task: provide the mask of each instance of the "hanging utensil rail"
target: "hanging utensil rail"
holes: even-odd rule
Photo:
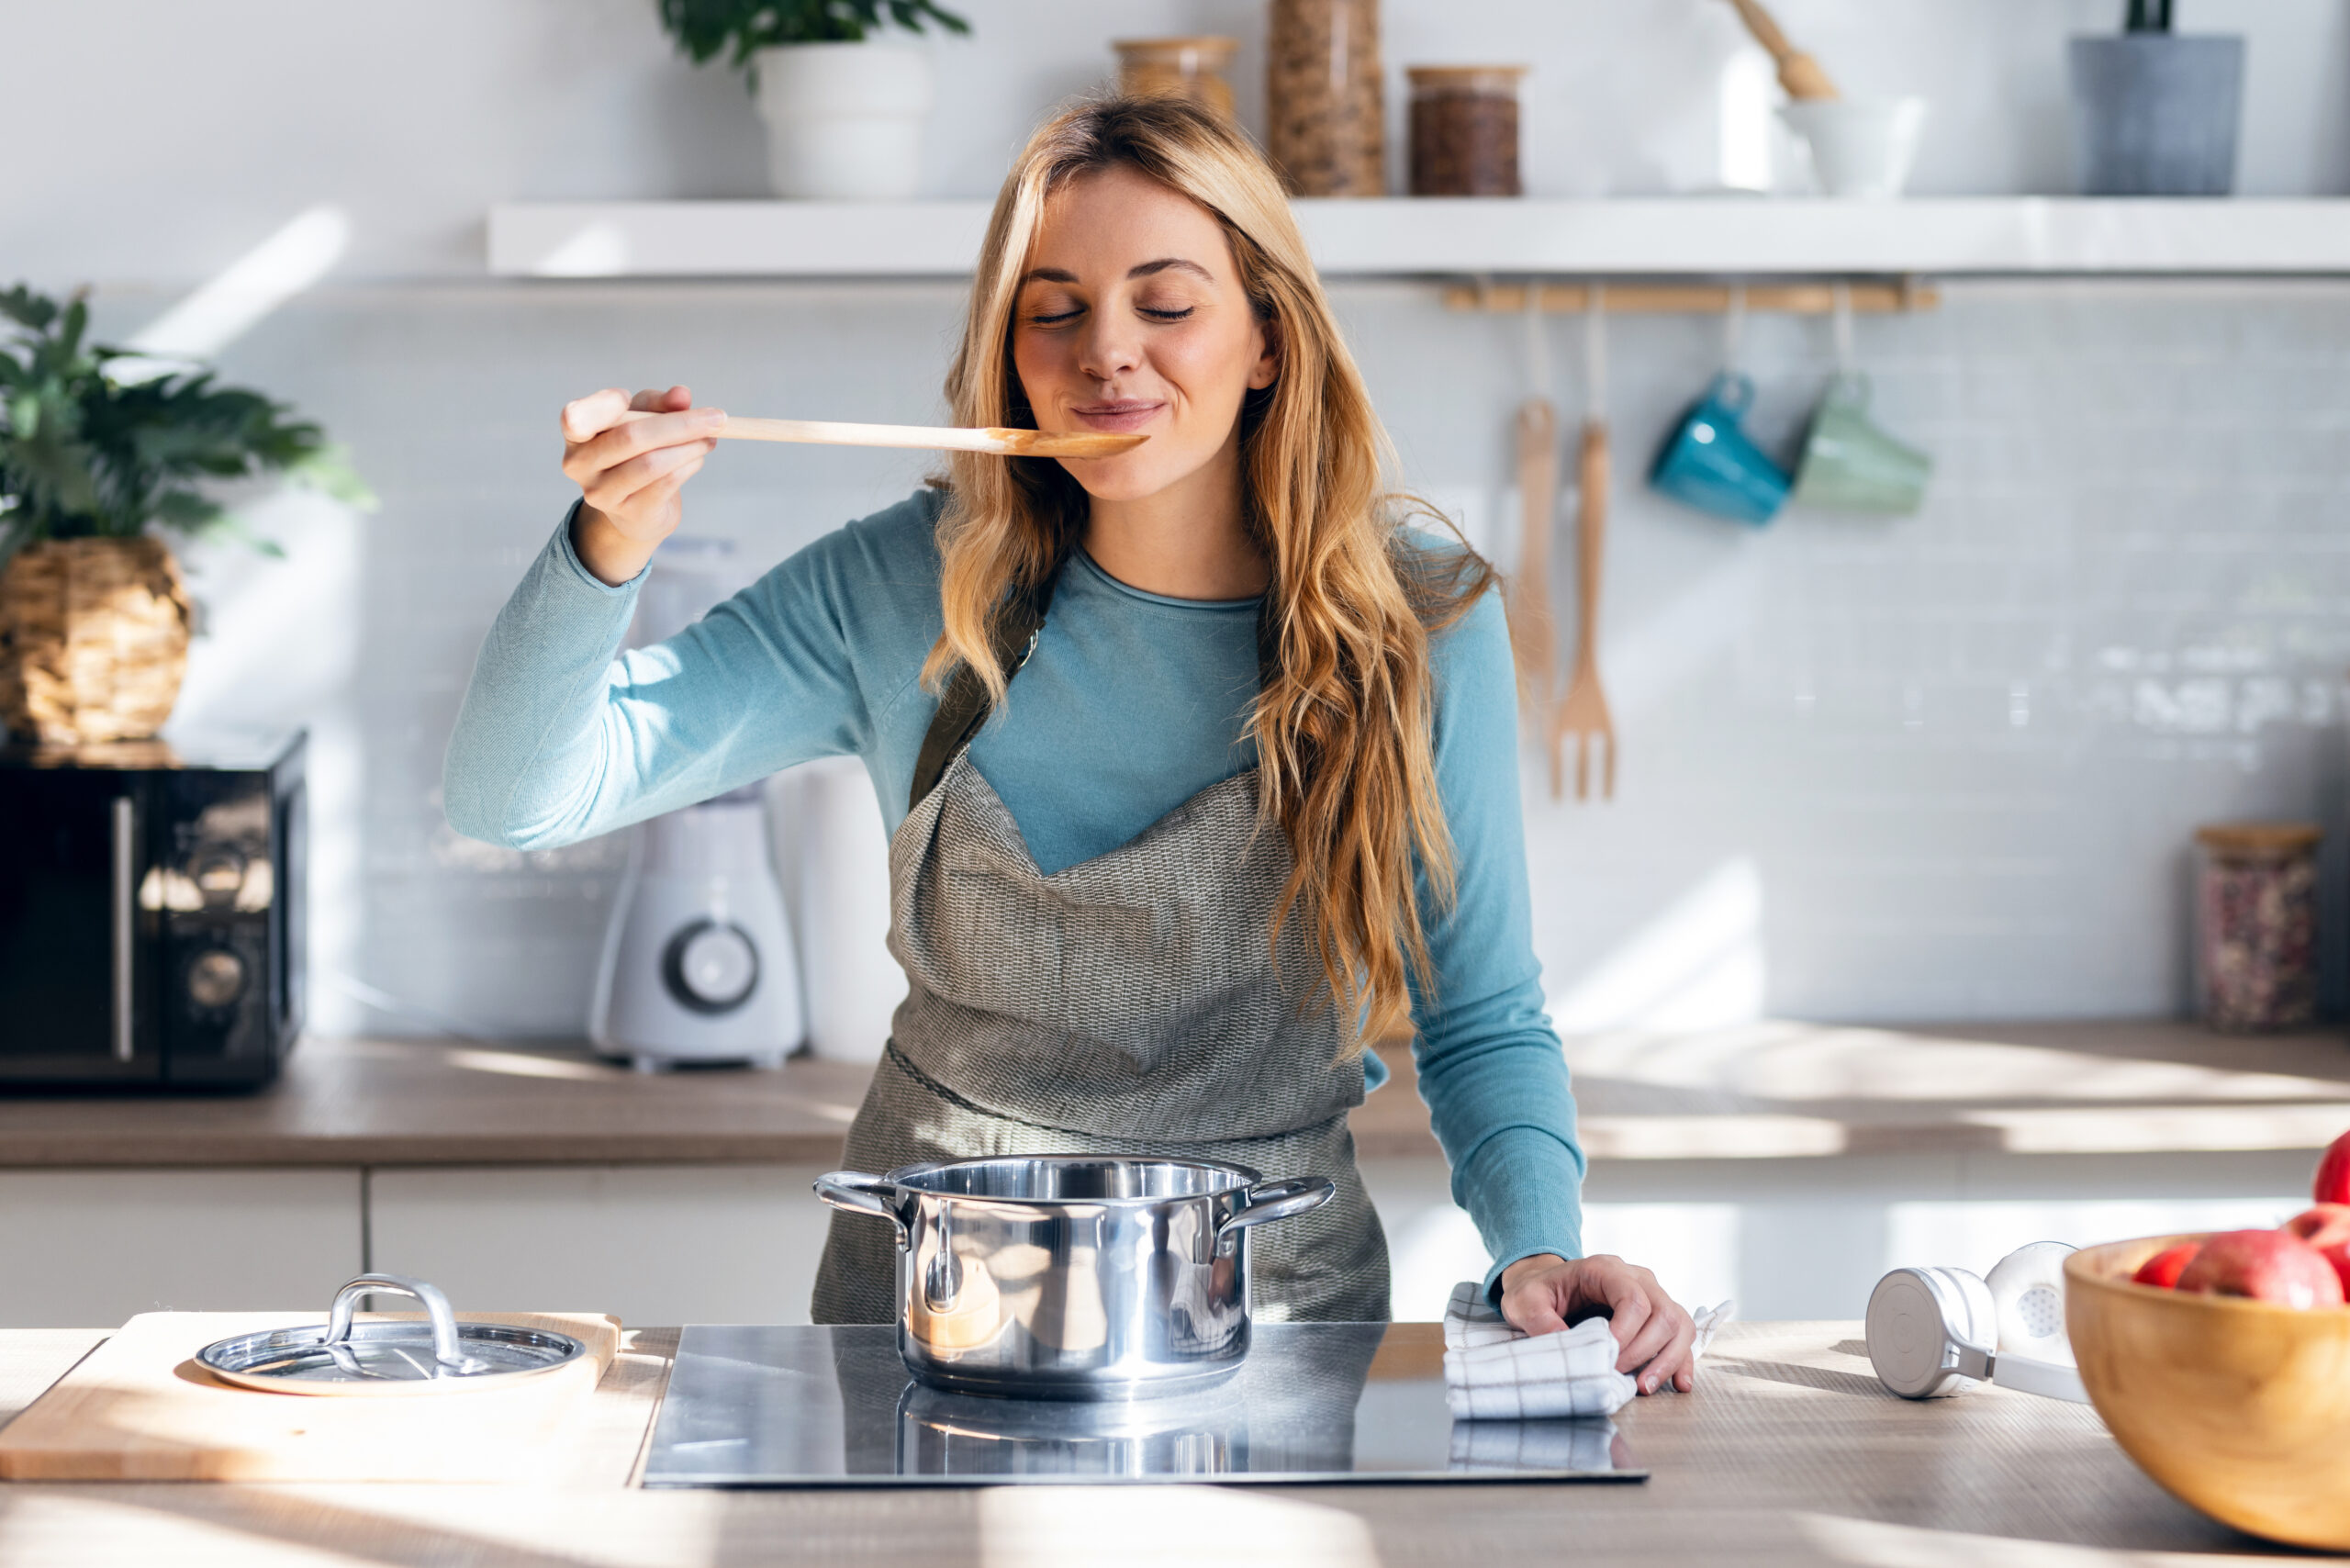
[[[1836,313],[1839,288],[1848,293],[1851,311],[1859,314],[1900,314],[1936,309],[1941,302],[1940,289],[1908,277],[1900,280],[1756,285],[1744,286],[1744,307],[1748,311],[1823,316]],[[1610,314],[1724,314],[1732,308],[1734,286],[1726,284],[1603,284],[1604,309]],[[1522,284],[1459,284],[1447,287],[1442,299],[1449,310],[1521,314],[1528,309],[1528,286]],[[1545,283],[1537,286],[1535,308],[1545,313],[1581,314],[1588,310],[1594,285]]]

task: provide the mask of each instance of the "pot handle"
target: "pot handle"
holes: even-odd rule
[[[898,1244],[902,1248],[910,1244],[911,1237],[907,1224],[893,1200],[902,1190],[884,1177],[854,1171],[834,1171],[820,1177],[813,1182],[813,1190],[821,1201],[834,1208],[889,1219],[896,1228]]]
[[[1313,1177],[1286,1180],[1248,1189],[1242,1205],[1217,1226],[1218,1239],[1239,1229],[1304,1215],[1329,1202],[1335,1196],[1335,1184],[1326,1178]]]

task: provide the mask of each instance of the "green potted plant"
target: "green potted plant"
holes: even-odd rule
[[[2233,187],[2244,60],[2244,39],[2237,35],[2186,36],[2172,32],[2172,0],[2129,0],[2122,36],[2073,38],[2069,59],[2079,184],[2082,194],[2096,196],[2227,196]]]
[[[699,65],[723,53],[733,66],[746,68],[768,135],[770,184],[777,196],[791,198],[901,200],[913,197],[918,188],[923,129],[933,98],[933,71],[926,50],[880,42],[878,36],[893,29],[918,34],[932,21],[951,33],[968,32],[967,21],[929,0],[658,0],[661,19],[679,48]]]
[[[185,670],[191,606],[166,536],[240,535],[271,554],[277,546],[249,535],[210,488],[218,483],[279,473],[309,481],[357,505],[373,504],[319,430],[256,392],[216,386],[210,372],[175,368],[86,342],[87,309],[80,295],[62,305],[20,286],[0,294],[0,722],[13,734],[61,745],[151,736],[171,714]]]

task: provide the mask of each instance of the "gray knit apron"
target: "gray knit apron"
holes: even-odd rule
[[[964,747],[901,824],[890,842],[891,924],[888,942],[910,982],[883,1058],[846,1140],[846,1166],[873,1173],[927,1160],[1011,1155],[1098,1153],[1237,1162],[1273,1179],[1323,1175],[1336,1183],[1336,1199],[1309,1215],[1251,1231],[1252,1310],[1259,1321],[1385,1321],[1390,1309],[1387,1243],[1357,1170],[1346,1114],[1363,1097],[1363,1069],[1327,996],[1302,920],[1285,922],[1277,963],[1267,932],[1292,861],[1280,832],[1259,829],[1255,770],[1206,788],[1119,848],[1048,876],[1037,868],[1013,819]],[[819,1269],[811,1312],[816,1323],[894,1322],[896,1238],[888,1220],[836,1211]]]

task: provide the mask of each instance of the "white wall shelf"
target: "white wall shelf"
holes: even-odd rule
[[[1297,208],[1322,272],[1332,276],[1523,274],[1608,275],[1928,274],[1932,275],[2350,274],[2350,199],[2121,200],[2044,197],[1925,198],[1882,204],[1778,197],[1588,200],[1304,200]],[[488,216],[489,270],[494,275],[529,277],[950,277],[967,274],[985,228],[987,202],[859,203],[698,201],[501,205]]]

